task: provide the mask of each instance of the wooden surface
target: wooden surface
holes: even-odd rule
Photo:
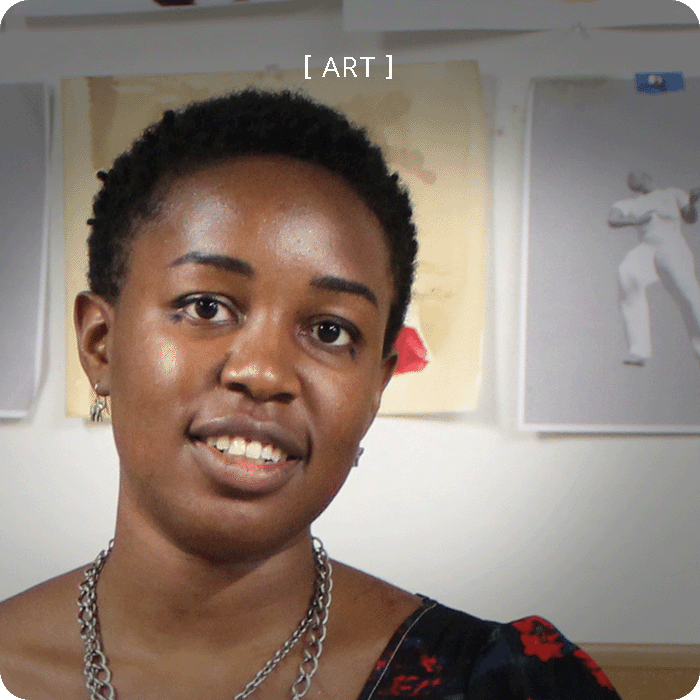
[[[700,680],[700,645],[636,645],[580,644],[594,658],[604,671],[611,681],[623,700],[676,700],[689,694]]]

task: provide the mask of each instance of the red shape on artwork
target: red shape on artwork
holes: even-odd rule
[[[428,364],[427,355],[427,350],[418,333],[415,329],[409,326],[404,326],[400,331],[394,346],[394,348],[398,354],[398,359],[394,374],[401,374],[411,372],[418,372],[425,368]]]

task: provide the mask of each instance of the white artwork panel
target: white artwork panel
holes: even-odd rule
[[[700,432],[700,181],[700,122],[700,78],[685,79],[684,89],[652,93],[638,89],[634,79],[582,78],[535,80],[531,94],[528,131],[524,225],[520,400],[520,427],[542,431],[653,432]]]
[[[0,334],[0,418],[21,418],[27,415],[38,390],[40,380],[46,317],[47,251],[46,183],[47,169],[47,104],[44,84],[0,84],[0,228],[0,294],[3,310]]]

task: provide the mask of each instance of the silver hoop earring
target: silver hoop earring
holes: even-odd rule
[[[359,447],[356,454],[355,459],[353,463],[353,467],[358,467],[359,465],[359,461],[361,457],[364,452],[364,448],[363,447]]]
[[[91,422],[102,422],[105,414],[109,412],[107,401],[105,397],[100,395],[97,390],[97,384],[94,385],[95,398],[90,408],[90,413],[89,417]]]

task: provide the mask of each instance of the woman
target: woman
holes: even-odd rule
[[[167,113],[103,174],[91,224],[89,289],[76,299],[75,318],[81,362],[98,397],[109,395],[121,476],[115,540],[86,571],[76,570],[19,595],[0,606],[0,673],[9,691],[28,700],[110,698],[155,700],[307,697],[346,700],[386,697],[561,699],[618,697],[595,664],[546,622],[534,617],[508,625],[481,621],[327,559],[321,544],[312,540],[310,525],[339,489],[360,452],[360,441],[372,422],[397,360],[392,350],[410,295],[416,244],[409,199],[363,132],[329,109],[292,94],[246,91]]]

